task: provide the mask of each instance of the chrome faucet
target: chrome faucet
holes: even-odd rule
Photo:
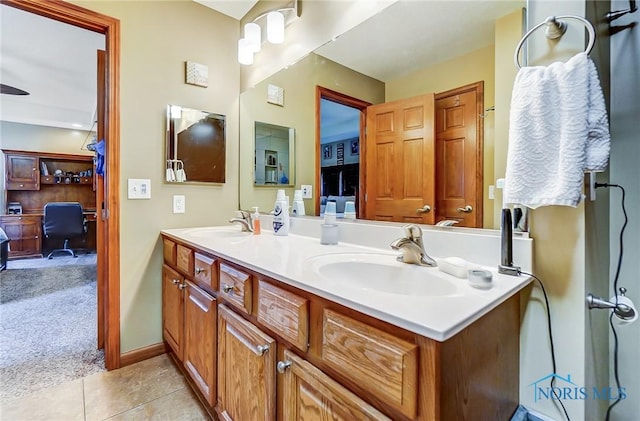
[[[417,225],[414,224],[404,225],[405,236],[395,240],[390,244],[392,249],[402,251],[401,255],[397,257],[398,261],[410,264],[415,264],[423,266],[437,266],[437,262],[426,253],[422,238],[422,229]]]
[[[246,211],[242,210],[237,211],[237,217],[229,219],[229,223],[237,223],[241,225],[241,230],[244,232],[253,232],[254,230],[252,221],[250,213]]]

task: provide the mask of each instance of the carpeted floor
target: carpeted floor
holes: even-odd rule
[[[0,273],[0,402],[30,394],[38,390],[104,370],[104,353],[96,349],[96,268],[94,261],[88,260],[89,264],[78,264],[78,258],[66,265],[58,266],[59,262],[46,262],[51,267],[29,268],[11,268],[20,265],[8,265],[9,269]],[[32,259],[32,264],[41,259]]]

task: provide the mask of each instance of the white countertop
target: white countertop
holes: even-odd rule
[[[344,243],[336,245],[322,245],[317,238],[291,234],[287,236],[276,236],[270,231],[263,230],[261,235],[248,235],[244,236],[224,235],[231,230],[240,230],[238,226],[225,226],[161,230],[164,234],[285,283],[413,332],[438,341],[446,341],[516,293],[530,282],[531,278],[524,276],[517,277],[498,274],[495,267],[482,267],[493,272],[493,286],[489,289],[483,290],[470,286],[468,280],[454,277],[433,268],[411,265],[410,270],[424,271],[425,277],[431,276],[438,279],[428,279],[424,282],[436,282],[441,279],[446,283],[455,285],[455,292],[445,296],[412,296],[380,291],[350,284],[347,280],[333,282],[318,276],[310,264],[318,256],[330,254],[374,253],[379,255],[380,260],[391,265],[396,264],[395,257],[399,254],[393,251]],[[389,284],[395,279],[388,279]]]

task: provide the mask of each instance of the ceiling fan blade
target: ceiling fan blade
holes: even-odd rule
[[[19,95],[29,95],[29,92],[7,85],[3,84],[0,84],[0,94]]]

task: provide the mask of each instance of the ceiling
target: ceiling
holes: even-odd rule
[[[316,50],[316,53],[338,63],[383,82],[387,82],[413,72],[494,44],[494,25],[496,19],[524,6],[524,0],[466,0],[401,0],[392,4],[376,15]]]
[[[28,96],[0,95],[0,120],[73,129],[88,130],[92,127],[96,108],[96,50],[104,48],[104,35],[52,20],[5,5],[0,5],[0,80],[3,84],[12,86],[29,92]]]

